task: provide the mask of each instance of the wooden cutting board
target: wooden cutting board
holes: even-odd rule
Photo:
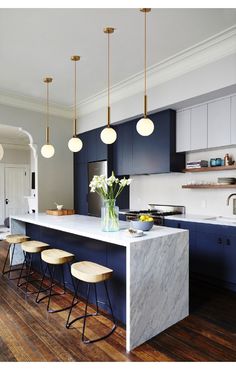
[[[51,210],[46,210],[46,214],[56,216],[60,216],[71,215],[75,214],[75,210],[71,209],[64,209],[60,210],[54,209],[49,209]]]

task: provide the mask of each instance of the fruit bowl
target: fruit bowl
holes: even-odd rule
[[[140,230],[145,231],[150,231],[154,224],[154,221],[147,221],[135,220],[131,220],[130,223],[131,228]]]

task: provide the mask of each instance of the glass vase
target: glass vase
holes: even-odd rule
[[[112,232],[114,231],[118,231],[119,229],[119,207],[115,205],[115,199],[111,199],[109,200],[104,200],[104,205],[101,209],[101,217],[102,231]]]

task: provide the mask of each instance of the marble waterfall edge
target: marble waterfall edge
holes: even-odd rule
[[[134,348],[186,317],[189,313],[189,235],[187,230],[183,232],[162,237],[133,244],[130,249],[130,259],[132,262],[130,265],[130,301],[131,303],[129,317],[130,315],[130,342],[128,346],[130,350]]]

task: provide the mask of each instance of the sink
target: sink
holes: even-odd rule
[[[210,217],[205,219],[205,220],[218,221],[222,223],[231,223],[236,224],[236,217],[228,217],[219,216],[215,217]]]

